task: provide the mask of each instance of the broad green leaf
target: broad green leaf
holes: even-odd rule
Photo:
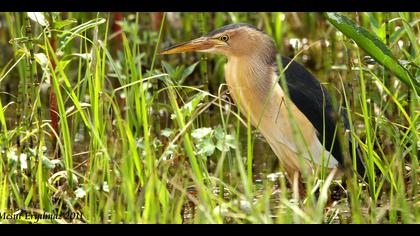
[[[185,119],[190,116],[191,116],[192,113],[200,103],[207,95],[208,94],[202,93],[198,93],[198,94],[194,96],[194,98],[183,106],[180,110]],[[171,115],[171,119],[175,119],[177,115],[173,114]]]
[[[69,18],[71,19],[60,20],[62,21],[57,21],[53,22],[53,27],[51,28],[56,29],[60,29],[64,28],[64,27],[78,22],[77,21],[76,19]]]
[[[236,144],[236,139],[231,135],[227,134],[223,139],[217,139],[217,142],[216,147],[221,151],[229,151],[230,148],[235,149],[236,149],[237,145]]]
[[[375,35],[371,33],[364,28],[357,25],[350,19],[343,15],[338,13],[326,13],[325,15],[326,19],[345,35],[350,38],[362,49],[379,63],[396,75],[400,80],[408,86],[414,88],[420,94],[420,86],[419,82],[415,81],[410,74],[399,62],[394,56],[389,48]]]
[[[236,149],[237,147],[236,143],[236,139],[231,135],[229,134],[225,134],[225,133],[222,127],[220,125],[213,130],[215,131],[214,133],[216,140],[217,138],[217,142],[216,146],[218,150],[223,151],[229,151],[229,148]]]
[[[223,139],[224,137],[224,132],[223,128],[219,125],[214,129],[215,132],[214,133],[217,140]]]
[[[167,74],[171,74],[170,75],[174,72],[174,68],[168,63],[164,61],[161,61],[162,65],[167,73]]]
[[[191,136],[196,139],[201,139],[208,135],[212,132],[212,129],[207,127],[203,127],[205,128],[199,128],[192,131]]]
[[[198,61],[195,63],[191,65],[186,68],[182,65],[175,68],[174,68],[169,64],[163,61],[162,60],[162,65],[167,73],[170,74],[171,77],[178,81],[179,84],[183,84],[183,83],[188,76],[192,74],[195,68],[199,63],[201,61]]]
[[[189,66],[183,71],[181,76],[179,84],[180,83],[181,85],[186,78],[187,77],[191,74],[192,74],[192,73],[197,65],[198,65],[200,61],[197,61],[197,62]]]
[[[211,156],[214,152],[215,150],[215,146],[211,138],[212,137],[209,137],[202,140],[197,144],[198,154],[204,155],[207,156]]]
[[[173,135],[174,131],[168,128],[166,128],[161,131],[161,135],[166,137],[168,138]]]
[[[55,168],[56,164],[56,162],[51,162],[53,161],[48,158],[43,156],[42,160],[43,166],[50,170],[53,170],[51,169]]]

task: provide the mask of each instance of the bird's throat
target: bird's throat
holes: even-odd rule
[[[275,75],[274,68],[254,64],[246,58],[234,57],[230,57],[225,67],[225,75],[228,86],[235,103],[239,106],[242,114],[246,117],[250,116],[252,124],[256,127],[259,127],[259,124],[264,117],[272,111],[273,108],[280,104],[274,104],[273,96],[278,95],[282,96],[283,92],[280,87],[276,82],[274,75]]]

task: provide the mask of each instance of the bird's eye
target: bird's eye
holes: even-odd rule
[[[222,35],[222,37],[221,35],[219,39],[222,41],[227,42],[229,40],[229,36],[227,35]]]

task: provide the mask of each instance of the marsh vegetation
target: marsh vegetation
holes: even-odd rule
[[[54,219],[37,221],[33,218],[0,219],[2,223],[183,223],[420,223],[419,167],[420,141],[420,13],[412,13],[184,13],[57,13],[0,13],[0,212],[17,215],[25,213],[62,215]],[[367,176],[363,182],[355,175],[349,178],[333,180],[323,170],[304,177],[306,196],[302,197],[284,175],[276,157],[263,137],[238,110],[230,97],[224,78],[224,65],[227,59],[222,56],[194,53],[164,56],[157,53],[163,48],[198,37],[224,25],[241,22],[253,24],[272,36],[280,53],[301,63],[319,79],[333,97],[335,104],[345,109],[351,121],[350,130],[339,129],[338,135],[358,143],[367,167]],[[70,214],[78,214],[75,218],[63,217]]]

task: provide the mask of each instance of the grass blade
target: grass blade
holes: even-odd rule
[[[413,79],[409,72],[402,66],[392,53],[390,49],[375,35],[371,33],[363,27],[359,26],[350,19],[343,15],[338,13],[325,13],[325,18],[339,30],[345,35],[350,38],[361,48],[368,54],[374,58],[374,59],[396,75],[400,80],[408,86],[414,88],[419,94],[420,90],[420,83]]]

